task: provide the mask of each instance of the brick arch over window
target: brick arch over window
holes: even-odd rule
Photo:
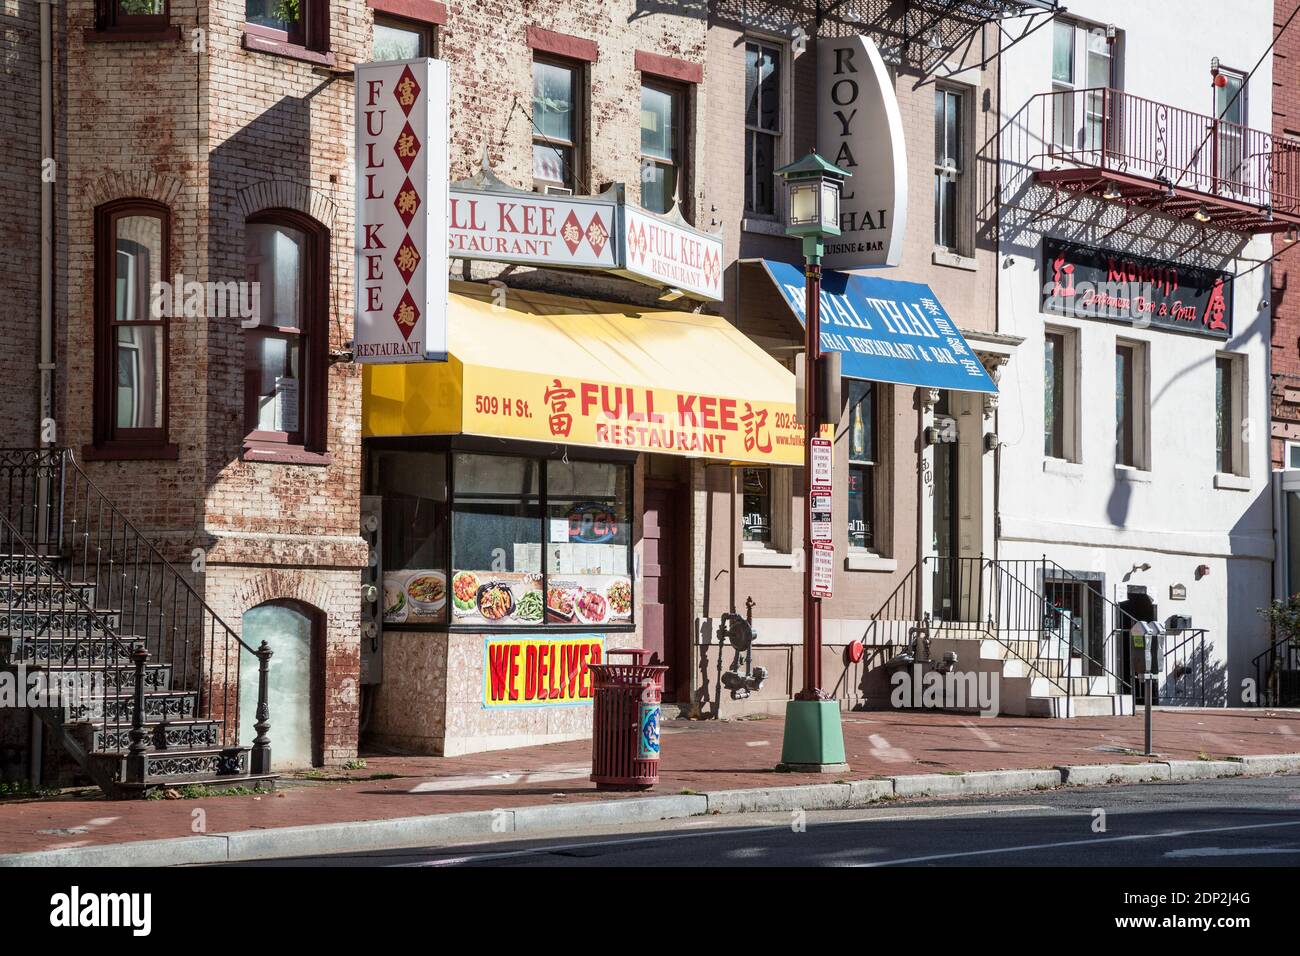
[[[126,198],[148,199],[166,206],[174,206],[184,187],[183,181],[175,177],[133,169],[107,172],[91,182],[87,188],[87,194],[92,204],[97,206],[116,200]]]
[[[240,191],[236,197],[240,212],[246,218],[271,209],[288,209],[296,211],[315,220],[332,232],[337,211],[337,204],[326,195],[304,184],[278,179],[258,182]]]
[[[236,620],[251,608],[279,600],[292,600],[309,607],[327,618],[331,590],[325,582],[299,571],[286,571],[271,569],[262,572],[240,584],[233,594],[232,609]]]

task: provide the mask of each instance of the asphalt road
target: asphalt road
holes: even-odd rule
[[[1295,866],[1300,864],[1300,775],[1055,790],[978,799],[901,801],[868,809],[729,815],[558,833],[522,841],[508,835],[475,844],[267,861],[237,865],[432,867],[681,866],[1078,866],[1101,867],[1164,866]]]

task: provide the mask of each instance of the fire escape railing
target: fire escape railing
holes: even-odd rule
[[[1300,146],[1270,133],[1109,88],[1056,90],[1032,96],[1025,117],[1029,135],[1036,139],[1038,151],[1029,155],[1030,164],[1042,169],[1069,166],[1094,168],[1150,181],[1171,190],[1176,189],[1290,215],[1300,214]]]

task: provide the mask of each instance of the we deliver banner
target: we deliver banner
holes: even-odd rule
[[[603,663],[604,638],[599,635],[580,635],[562,638],[545,638],[525,635],[485,638],[484,683],[484,708],[491,708],[590,704],[592,699],[592,681],[586,665]]]

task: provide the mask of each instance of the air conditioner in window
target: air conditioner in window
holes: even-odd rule
[[[553,195],[570,196],[575,193],[571,188],[559,186],[547,185],[542,188],[542,192],[547,195]]]

